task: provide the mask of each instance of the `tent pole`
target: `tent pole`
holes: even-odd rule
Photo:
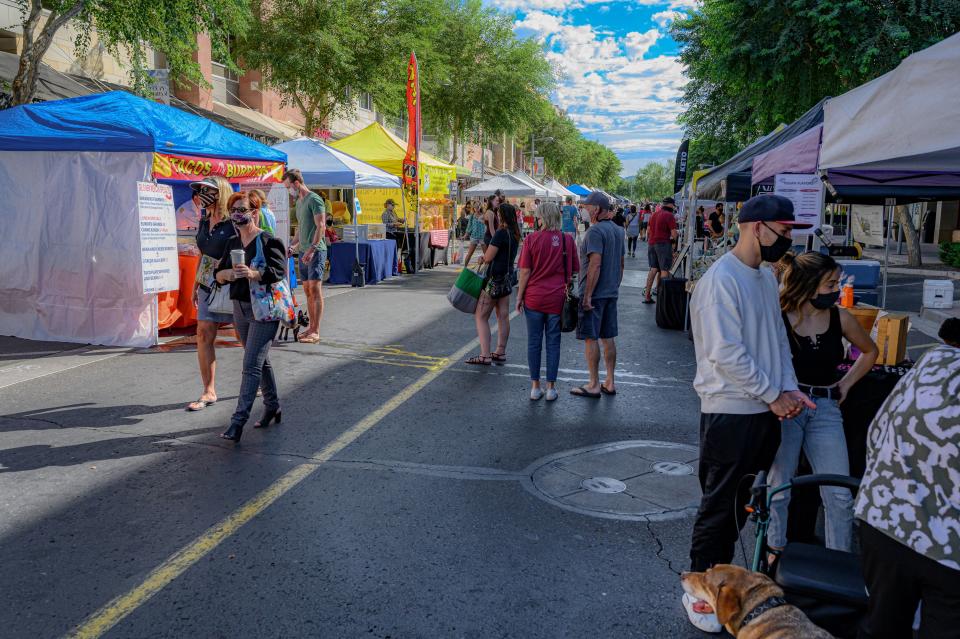
[[[352,207],[353,213],[355,245],[355,258],[357,263],[359,263],[359,245],[358,222],[357,204],[358,200],[356,184],[356,175],[354,172],[353,188],[352,192],[353,198]],[[364,272],[364,279],[366,278],[366,274]]]
[[[886,198],[884,206],[884,216],[887,221],[886,236],[884,250],[883,279],[883,284],[881,302],[881,308],[886,309],[889,251],[889,246],[891,239],[891,233],[893,224],[892,215],[894,206],[896,202],[895,198]]]
[[[398,250],[402,255],[402,251],[405,247],[409,254],[409,239],[407,231],[407,220],[406,197],[406,193],[402,181],[400,189],[401,191],[400,197],[403,216],[403,246],[398,246]],[[408,264],[409,262],[409,256],[408,258]]]

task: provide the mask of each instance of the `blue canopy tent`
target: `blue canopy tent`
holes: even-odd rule
[[[289,165],[300,170],[303,176],[305,185],[311,188],[331,188],[350,189],[354,191],[354,201],[352,219],[355,231],[355,238],[358,225],[358,207],[355,191],[360,188],[375,189],[400,189],[402,185],[401,179],[385,171],[314,139],[303,137],[273,146],[287,155]],[[360,242],[355,242],[355,260],[360,263]],[[399,198],[403,204],[405,198]],[[365,276],[370,274],[365,271]]]
[[[577,195],[583,197],[588,196],[592,191],[583,186],[579,184],[572,184],[566,187],[568,190]]]
[[[279,180],[285,154],[200,117],[120,91],[15,107],[0,112],[0,186],[8,196],[1,220],[7,236],[17,239],[0,247],[0,333],[29,339],[144,347],[157,343],[158,323],[157,295],[144,293],[137,182],[187,181],[209,175],[225,175],[231,182]]]

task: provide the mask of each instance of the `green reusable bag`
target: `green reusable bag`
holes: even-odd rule
[[[485,284],[486,280],[485,276],[480,272],[465,268],[460,273],[455,283],[448,294],[447,298],[454,307],[463,312],[468,313],[472,313],[476,310],[477,301]]]

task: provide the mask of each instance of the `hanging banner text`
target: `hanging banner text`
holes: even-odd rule
[[[284,164],[280,162],[265,162],[193,156],[183,156],[160,153],[154,153],[153,168],[153,177],[159,179],[198,181],[211,176],[221,176],[233,183],[245,184],[250,182],[265,183],[280,183],[284,170]]]

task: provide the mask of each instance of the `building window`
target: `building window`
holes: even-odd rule
[[[365,110],[372,111],[374,108],[372,97],[369,93],[365,92],[361,93],[358,99],[358,103],[360,108]]]
[[[244,106],[239,97],[239,76],[228,69],[225,63],[221,61],[212,60],[212,74],[213,98],[222,103],[239,106]],[[231,43],[228,39],[227,46],[229,51]]]

